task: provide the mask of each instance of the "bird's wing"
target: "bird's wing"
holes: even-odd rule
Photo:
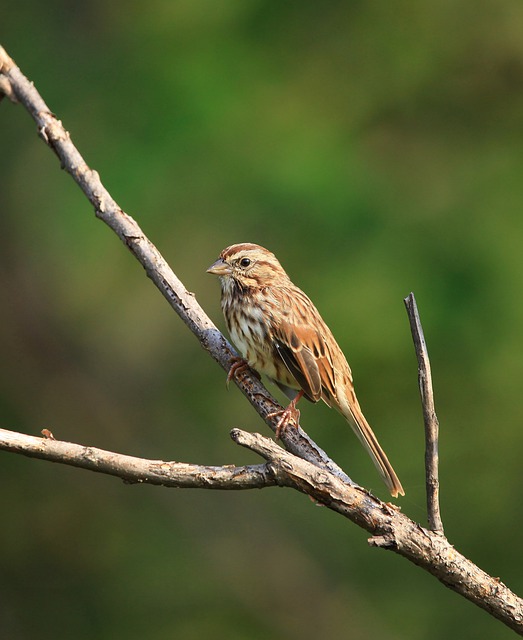
[[[292,304],[287,308],[288,312],[274,329],[275,348],[289,371],[304,391],[307,398],[316,402],[323,397],[327,400],[329,396],[336,397],[335,386],[335,378],[332,357],[328,346],[329,342],[326,338],[329,331],[318,312],[309,299],[299,290],[300,296],[293,292]]]

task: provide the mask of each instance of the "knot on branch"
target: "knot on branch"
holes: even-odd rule
[[[393,533],[383,534],[385,535],[374,536],[368,539],[369,546],[379,548],[383,548],[391,550],[397,550],[399,547],[398,543]]]
[[[40,118],[47,120],[38,130],[39,136],[57,153],[55,146],[55,143],[62,141],[66,141],[70,140],[70,136],[63,126],[62,122],[56,118],[52,112],[48,111],[43,111],[38,114]]]

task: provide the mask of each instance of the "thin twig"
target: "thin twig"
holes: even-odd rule
[[[438,468],[439,458],[438,453],[439,425],[435,410],[430,362],[415,298],[412,292],[404,300],[408,315],[418,363],[418,379],[423,411],[425,430],[425,440],[426,444],[425,455],[426,485],[428,522],[430,530],[443,534],[444,531],[440,513],[439,496],[439,475]]]

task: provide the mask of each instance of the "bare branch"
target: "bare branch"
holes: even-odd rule
[[[424,418],[426,447],[425,456],[427,507],[429,528],[433,531],[443,534],[443,526],[440,513],[439,496],[439,475],[438,470],[439,458],[438,453],[439,425],[435,410],[430,362],[415,298],[413,292],[404,301],[409,318],[418,364],[418,379]]]
[[[70,174],[94,207],[96,216],[106,223],[119,237],[143,266],[147,274],[179,316],[196,336],[205,350],[221,365],[224,370],[229,371],[232,359],[237,355],[233,348],[216,327],[196,300],[194,294],[188,291],[166,262],[158,250],[145,235],[135,220],[121,209],[103,185],[97,172],[89,168],[60,121],[50,110],[34,86],[22,73],[0,45],[0,78],[9,83],[8,94],[26,108],[37,124],[39,135],[59,158],[63,169]],[[345,473],[303,430],[287,429],[282,435],[282,440],[288,450],[336,474],[349,483],[353,482]],[[234,381],[269,427],[275,432],[278,419],[267,417],[282,408],[256,377],[246,371]]]
[[[391,550],[431,573],[446,586],[460,594],[503,622],[523,636],[523,600],[516,595],[498,579],[490,576],[457,551],[441,533],[425,529],[400,512],[398,507],[381,501],[362,488],[348,486],[330,473],[288,453],[266,438],[256,434],[233,430],[230,434],[236,442],[257,452],[270,462],[278,479],[286,475],[292,486],[349,519],[372,534],[368,544]]]
[[[372,534],[368,544],[395,552],[434,575],[444,584],[487,611],[523,636],[523,601],[497,579],[491,577],[454,549],[444,536],[423,528],[401,513],[398,507],[381,501],[362,488],[348,485],[336,476],[284,450],[273,441],[258,434],[234,429],[230,434],[235,442],[259,454],[266,460],[266,464],[241,467],[229,466],[219,467],[141,459],[95,448],[56,440],[51,438],[38,438],[0,429],[0,449],[81,468],[118,477],[130,483],[145,483],[172,487],[234,490],[275,486],[287,486],[313,497],[315,501],[342,515]]]
[[[226,489],[231,490],[260,488],[273,486],[277,483],[269,467],[265,464],[237,467],[233,465],[219,466],[207,466],[158,460],[149,460],[103,450],[98,448],[61,441],[49,437],[39,438],[6,430],[0,428],[0,450],[22,454],[26,456],[81,468],[117,477],[129,483],[140,483],[180,488]]]

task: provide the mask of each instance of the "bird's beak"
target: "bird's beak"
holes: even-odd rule
[[[220,258],[207,269],[207,273],[219,276],[226,276],[232,273],[231,267],[221,258]]]

